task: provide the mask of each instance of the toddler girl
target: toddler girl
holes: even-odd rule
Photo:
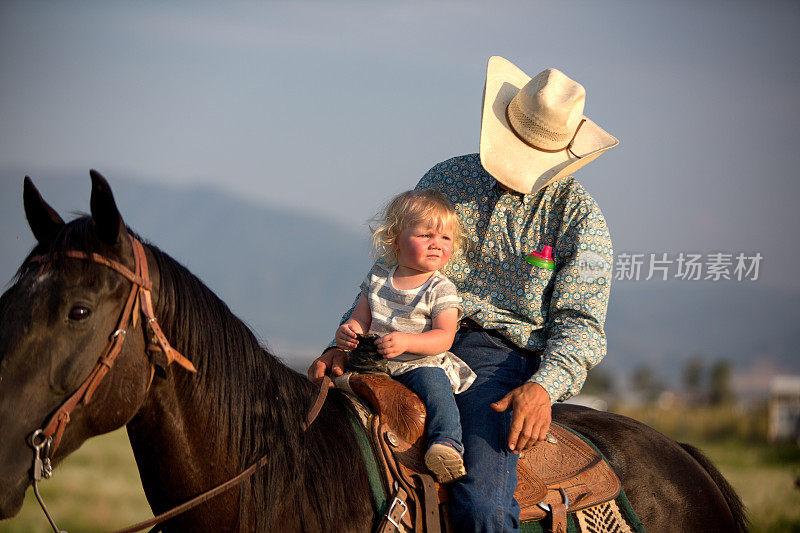
[[[476,376],[464,362],[448,351],[452,344],[461,317],[460,302],[454,284],[438,271],[449,261],[461,238],[459,221],[449,201],[440,193],[431,190],[415,191],[399,194],[387,206],[373,231],[373,243],[378,260],[361,284],[361,294],[349,319],[338,328],[335,338],[338,346],[344,350],[357,348],[359,335],[367,333],[378,335],[374,342],[378,353],[385,359],[386,372],[420,396],[427,409],[428,448],[424,462],[440,483],[447,483],[465,475],[462,457],[461,426],[454,395],[467,389]]]

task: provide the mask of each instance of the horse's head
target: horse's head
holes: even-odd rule
[[[132,282],[107,266],[66,254],[70,251],[99,254],[134,271],[134,253],[130,239],[106,179],[92,171],[91,215],[66,223],[43,199],[28,177],[24,182],[24,203],[26,215],[37,244],[20,269],[14,284],[0,298],[0,480],[0,519],[15,515],[21,507],[25,491],[29,483],[34,453],[27,440],[35,430],[43,427],[62,403],[76,391],[92,372],[109,344],[109,337],[116,331]],[[131,419],[144,401],[151,376],[139,311],[136,307],[132,314],[137,317],[128,325],[124,343],[110,370],[87,402],[83,401],[69,414],[69,423],[53,459],[57,461],[78,448],[87,438],[119,428]]]

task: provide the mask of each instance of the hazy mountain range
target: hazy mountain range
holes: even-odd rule
[[[139,233],[185,265],[219,295],[279,357],[295,368],[304,368],[331,338],[340,316],[352,302],[359,282],[370,264],[366,228],[352,228],[306,213],[251,204],[210,189],[169,189],[152,182],[130,181],[107,175],[125,221]],[[609,354],[602,366],[614,374],[625,375],[642,363],[649,366],[667,382],[678,383],[686,358],[701,353],[709,363],[725,357],[733,363],[739,390],[763,389],[775,373],[800,373],[800,362],[795,337],[800,325],[800,291],[769,288],[754,282],[663,282],[659,283],[619,282],[614,285],[607,324]],[[23,172],[0,170],[0,282],[4,287],[33,243],[21,204]],[[75,211],[88,211],[90,182],[87,172],[48,173],[47,177],[31,176],[44,197],[68,221]]]

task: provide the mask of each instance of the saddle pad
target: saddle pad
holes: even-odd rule
[[[638,517],[631,521],[624,511],[624,506],[620,505],[619,499],[625,497],[621,494],[618,499],[603,503],[568,515],[566,533],[645,533],[644,529],[638,521]],[[550,533],[549,519],[535,522],[523,522],[520,527],[520,533]]]
[[[611,501],[603,504],[597,505],[576,513],[576,518],[579,524],[581,533],[645,533],[644,529],[634,512],[633,519],[621,511],[626,507],[618,505],[616,501]],[[620,497],[627,500],[623,493]],[[628,509],[632,510],[628,505]]]
[[[645,529],[631,506],[625,493],[621,492],[617,499],[590,507],[567,516],[567,533],[646,533]],[[537,522],[522,522],[519,529],[520,533],[545,533],[550,531],[550,525],[549,520],[541,520]]]

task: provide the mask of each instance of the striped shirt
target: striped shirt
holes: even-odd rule
[[[438,271],[434,272],[428,281],[419,287],[407,290],[395,288],[391,280],[397,266],[388,267],[379,262],[373,266],[361,285],[361,292],[369,304],[372,320],[369,332],[382,336],[395,331],[417,334],[429,331],[432,326],[432,319],[445,309],[459,307],[460,301],[454,284]],[[398,360],[410,360],[418,358],[418,355],[404,354],[394,358]]]
[[[406,290],[397,288],[391,283],[396,266],[387,266],[378,261],[372,268],[361,285],[361,291],[369,305],[372,319],[369,332],[382,336],[395,331],[413,334],[423,333],[432,329],[432,320],[445,309],[457,308],[461,318],[460,301],[454,284],[438,271],[434,272],[428,281],[416,288]],[[393,376],[420,367],[442,367],[448,376],[456,394],[465,390],[474,380],[474,374],[464,362],[449,352],[428,356],[423,356],[406,352],[387,361],[388,373]]]

